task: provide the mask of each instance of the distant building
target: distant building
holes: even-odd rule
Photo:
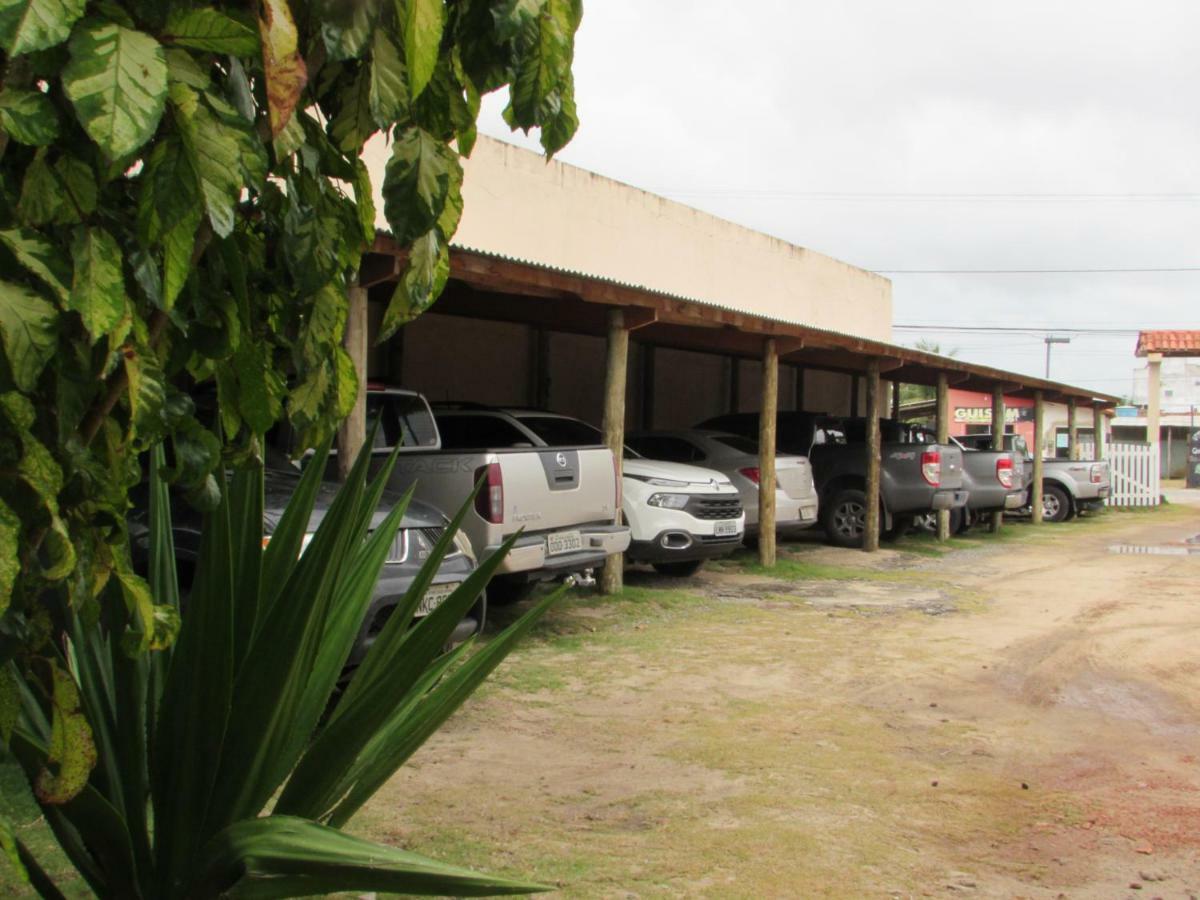
[[[1163,478],[1182,478],[1187,472],[1187,445],[1189,432],[1200,419],[1200,330],[1161,330],[1140,332],[1135,355],[1146,360],[1146,365],[1134,370],[1133,407],[1119,409],[1112,429],[1115,440],[1136,440],[1157,443],[1160,449],[1161,469]]]
[[[1189,413],[1194,409],[1200,411],[1200,359],[1164,358],[1161,364],[1160,389],[1160,409],[1163,414]],[[1134,370],[1132,402],[1136,406],[1144,410],[1148,402],[1149,363]]]

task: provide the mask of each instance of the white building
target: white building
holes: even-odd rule
[[[1161,381],[1160,402],[1162,414],[1188,413],[1194,408],[1200,413],[1200,359],[1164,358],[1161,364]],[[1136,407],[1147,407],[1148,401],[1149,363],[1134,370],[1132,402]]]

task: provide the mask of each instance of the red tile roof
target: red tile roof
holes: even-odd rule
[[[1200,357],[1200,330],[1161,330],[1157,331],[1143,331],[1139,333],[1135,356],[1144,357],[1151,353],[1160,353],[1165,356],[1180,357]]]

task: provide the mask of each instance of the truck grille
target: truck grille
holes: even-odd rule
[[[719,496],[704,496],[692,497],[685,508],[687,512],[696,518],[704,520],[716,520],[735,519],[741,516],[743,511],[740,499],[737,495],[721,495]]]

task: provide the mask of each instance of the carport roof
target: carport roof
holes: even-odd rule
[[[725,305],[672,294],[465,247],[451,247],[450,280],[436,307],[438,313],[529,324],[566,332],[599,335],[607,333],[609,309],[621,309],[635,340],[656,346],[754,359],[761,358],[764,338],[775,337],[781,362],[812,368],[854,374],[865,372],[872,357],[880,360],[882,373],[887,380],[934,386],[940,373],[946,373],[951,386],[985,392],[1001,385],[1006,395],[1027,396],[1040,389],[1048,400],[1075,400],[1084,406],[1116,406],[1119,398],[1077,387],[848,334],[747,313]],[[396,280],[404,252],[388,234],[380,233],[360,272],[361,283],[370,289]]]
[[[1138,341],[1135,356],[1145,357],[1152,353],[1160,354],[1169,357],[1200,357],[1200,330],[1153,330],[1139,332]]]

